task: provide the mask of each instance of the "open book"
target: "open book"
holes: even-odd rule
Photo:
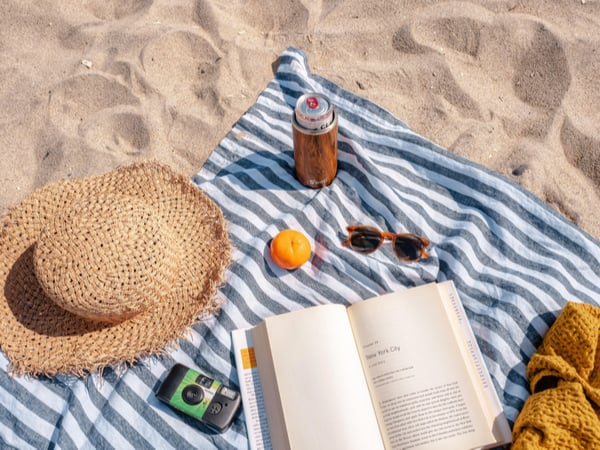
[[[511,432],[459,298],[452,282],[430,284],[361,301],[347,307],[340,305],[322,305],[271,317],[252,329],[233,331],[234,350],[251,445],[255,448],[298,449],[464,449],[499,446],[510,442]]]

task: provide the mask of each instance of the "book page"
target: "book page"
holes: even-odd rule
[[[489,427],[485,409],[481,405],[477,389],[473,383],[469,365],[464,359],[435,283],[420,287],[389,294],[354,304],[347,309],[357,343],[386,448],[422,449],[474,448],[488,445],[496,441]]]
[[[252,334],[273,447],[279,449],[314,449],[321,448],[347,450],[384,449],[370,396],[348,319],[345,306],[339,305],[322,305],[269,318],[253,329]]]
[[[471,362],[472,377],[480,380],[479,386],[481,396],[487,398],[488,421],[498,444],[509,444],[512,440],[512,432],[505,416],[499,399],[484,361],[476,339],[454,285],[450,280],[437,285],[442,297],[449,318],[454,319],[453,324],[456,334],[462,336],[463,340],[458,342],[462,348],[464,359]]]

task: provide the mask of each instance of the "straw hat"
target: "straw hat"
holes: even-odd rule
[[[146,355],[159,353],[184,334],[203,312],[213,313],[218,307],[214,297],[230,257],[230,246],[222,212],[206,195],[186,178],[157,163],[151,162],[124,167],[102,176],[56,182],[33,192],[3,218],[0,233],[0,346],[9,359],[12,373],[51,376],[61,373],[81,375],[107,366],[134,362]]]

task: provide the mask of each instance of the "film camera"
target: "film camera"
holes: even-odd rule
[[[193,417],[205,424],[219,431],[224,431],[231,423],[241,405],[241,397],[239,392],[230,388],[206,375],[180,364],[176,364],[161,384],[156,394],[158,398],[172,407]]]

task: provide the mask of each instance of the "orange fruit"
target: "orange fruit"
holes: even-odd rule
[[[270,253],[273,260],[279,267],[289,270],[298,268],[307,261],[308,261],[311,255],[311,248],[310,243],[306,236],[301,232],[290,229],[286,229],[277,234],[272,240],[270,246]]]

